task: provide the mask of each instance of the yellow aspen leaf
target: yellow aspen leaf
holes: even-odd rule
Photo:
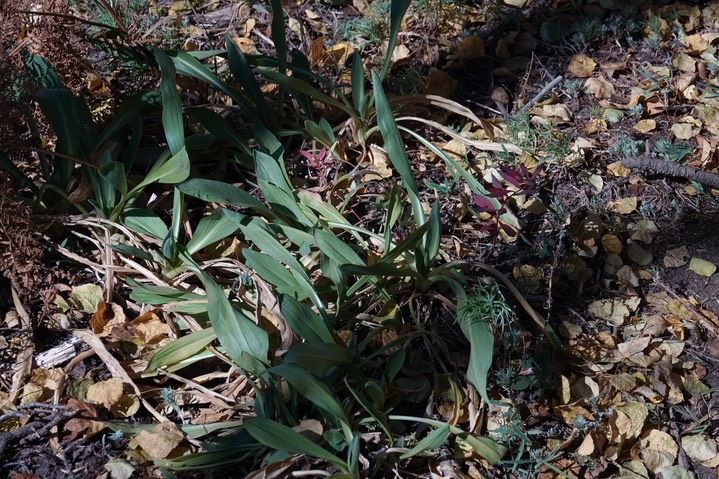
[[[596,62],[586,55],[584,54],[577,54],[572,57],[568,66],[568,71],[576,77],[582,78],[586,78],[591,76],[593,71],[596,66]]]

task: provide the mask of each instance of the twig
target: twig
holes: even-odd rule
[[[209,401],[215,405],[227,409],[232,409],[232,407],[227,401],[232,401],[232,400],[194,381],[161,369],[157,369],[158,373],[183,383],[190,388],[192,388],[206,395]]]
[[[518,111],[522,112],[534,106],[537,102],[541,100],[544,95],[548,92],[561,81],[563,80],[563,76],[560,75],[555,78],[548,84],[533,98]]]
[[[168,422],[167,418],[156,410],[149,402],[142,397],[142,392],[122,366],[118,360],[108,351],[99,337],[89,330],[75,330],[73,334],[79,337],[94,350],[97,355],[105,364],[112,376],[129,385],[133,390],[147,411],[160,422]]]
[[[622,164],[626,167],[634,169],[648,171],[652,173],[661,175],[679,177],[695,181],[710,187],[719,189],[719,175],[714,173],[691,167],[668,162],[660,159],[652,158],[648,156],[634,158],[630,158],[623,160]]]
[[[5,11],[6,13],[15,14],[41,15],[58,17],[76,21],[88,25],[113,30],[118,32],[125,33],[121,28],[116,27],[106,24],[88,20],[69,14],[57,12],[48,12],[28,10],[22,10],[10,9]]]
[[[120,30],[126,34],[129,34],[128,30],[124,24],[115,10],[104,0],[97,0],[97,2],[101,4],[102,7],[106,10],[109,15],[111,15],[117,26]]]
[[[50,430],[58,425],[63,421],[77,415],[81,411],[64,409],[55,412],[47,418],[47,422],[43,423],[43,420],[40,420],[28,423],[14,430],[6,432],[0,432],[0,455],[1,457],[10,442],[16,439],[21,445],[26,443],[33,437],[40,437],[49,433]]]

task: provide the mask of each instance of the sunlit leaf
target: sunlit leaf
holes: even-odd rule
[[[420,441],[411,449],[400,456],[402,460],[415,456],[428,450],[436,449],[442,446],[446,441],[450,433],[449,424],[445,424],[444,426],[437,428]]]
[[[190,357],[199,352],[209,345],[217,337],[212,327],[188,334],[170,342],[155,353],[148,364],[146,370],[149,371],[178,363]]]

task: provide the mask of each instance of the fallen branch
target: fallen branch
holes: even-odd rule
[[[48,416],[43,418],[39,418],[16,429],[6,432],[0,432],[0,457],[11,442],[17,442],[21,445],[26,444],[29,440],[46,436],[50,433],[51,429],[57,426],[62,422],[75,416],[80,412],[76,410],[68,410],[63,407],[55,408],[49,405],[39,405],[43,408],[48,408],[53,412]],[[21,417],[26,414],[20,412],[8,414],[2,417]],[[31,411],[26,415],[32,415]]]
[[[556,77],[548,84],[533,98],[521,108],[520,108],[519,112],[527,110],[531,108],[538,102],[553,88],[561,81],[563,80],[563,77],[560,75]]]
[[[719,174],[712,173],[689,166],[685,166],[646,156],[641,157],[624,159],[622,163],[625,167],[638,170],[648,171],[651,173],[682,178],[689,179],[710,187],[719,189]]]

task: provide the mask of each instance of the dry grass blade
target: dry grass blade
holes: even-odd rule
[[[11,287],[12,300],[21,321],[21,331],[24,338],[25,347],[18,353],[16,360],[12,377],[12,384],[8,396],[9,401],[13,403],[18,399],[25,379],[29,377],[32,371],[32,358],[34,350],[33,343],[30,337],[30,333],[32,327],[30,318],[27,312],[23,306],[14,287]]]
[[[454,139],[462,142],[469,146],[476,148],[483,151],[506,152],[521,154],[523,150],[516,145],[508,143],[488,142],[469,139],[457,133],[437,122],[419,117],[409,116],[396,118],[396,121],[413,121],[420,122],[437,129],[441,131]]]
[[[218,407],[229,410],[233,407],[228,403],[234,401],[230,398],[222,395],[212,390],[201,385],[194,381],[161,369],[157,372],[169,378],[174,379],[185,384],[188,388],[195,389],[200,394],[205,397],[207,401]]]
[[[485,128],[489,122],[480,118],[469,109],[454,101],[438,95],[417,95],[409,95],[389,100],[390,105],[407,103],[411,104],[424,103],[437,107],[464,117]]]

